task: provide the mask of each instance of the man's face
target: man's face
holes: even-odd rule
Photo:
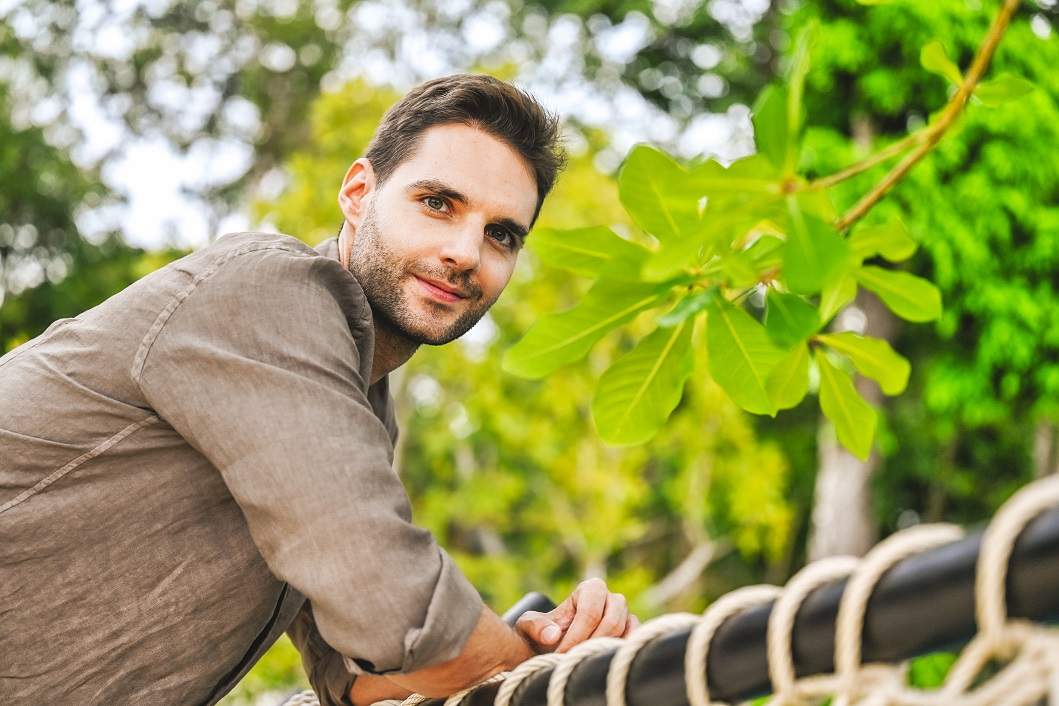
[[[397,167],[382,185],[375,184],[371,174],[355,220],[347,217],[355,227],[349,268],[363,287],[377,321],[412,342],[439,345],[456,339],[472,327],[498,298],[510,278],[536,206],[536,182],[531,170],[517,151],[487,133],[464,125],[453,124],[432,127],[420,134],[414,153]],[[350,187],[349,175],[342,194]]]

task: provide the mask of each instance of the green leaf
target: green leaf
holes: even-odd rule
[[[685,169],[665,153],[651,146],[640,144],[632,149],[622,166],[618,179],[620,200],[636,223],[642,228],[662,242],[674,240],[698,230],[700,222],[700,201],[705,194]]]
[[[935,689],[942,686],[950,670],[957,660],[958,654],[951,652],[936,652],[912,659],[908,664],[908,684],[914,688],[921,689]]]
[[[644,339],[632,350],[617,360],[601,377],[592,404],[592,414],[601,437],[607,442],[615,444],[635,444],[647,441],[661,428],[680,400],[684,385],[693,368],[691,341],[693,322],[685,322],[673,328],[660,328]]]
[[[833,280],[838,278],[850,263],[850,253],[848,245],[831,224],[801,211],[794,199],[789,199],[790,230],[784,257],[784,273],[788,286],[792,291],[803,294],[817,293]]]
[[[767,295],[767,304],[764,322],[765,328],[774,342],[784,349],[789,348],[800,342],[805,341],[809,336],[817,331],[820,324],[818,313],[814,307],[798,295],[779,292],[771,288]]]
[[[849,375],[833,366],[823,351],[817,348],[815,358],[820,374],[820,404],[824,413],[834,426],[839,442],[861,460],[866,460],[870,453],[877,423],[877,413],[857,392]]]
[[[598,276],[616,262],[641,263],[650,255],[646,249],[622,238],[605,226],[565,230],[546,228],[535,231],[529,239],[530,247],[543,263],[589,277]]]
[[[895,314],[908,321],[923,322],[934,320],[940,317],[942,310],[940,291],[929,281],[904,272],[894,271],[872,266],[864,266],[856,274],[857,280],[861,285],[877,294],[882,300]]]
[[[672,309],[658,319],[658,325],[662,327],[670,327],[681,323],[704,310],[716,297],[719,291],[715,288],[693,291],[681,299]]]
[[[944,77],[955,85],[960,85],[963,80],[962,73],[958,67],[948,56],[940,40],[933,40],[922,47],[920,55],[920,64],[927,70]]]
[[[808,369],[809,361],[808,346],[803,343],[792,348],[777,364],[769,374],[766,383],[766,388],[772,400],[780,410],[794,408],[805,396],[808,389]]]
[[[810,214],[826,222],[831,222],[837,220],[838,214],[829,192],[825,190],[810,190],[798,191],[794,196],[800,209],[805,213]]]
[[[767,157],[775,168],[782,171],[785,167],[788,147],[787,92],[782,86],[769,85],[759,95],[752,110],[752,121],[757,152]]]
[[[743,252],[752,261],[759,272],[777,269],[782,265],[784,240],[773,235],[763,235]]]
[[[795,174],[798,140],[803,120],[803,110],[802,101],[805,79],[809,69],[810,52],[817,29],[817,22],[812,20],[801,29],[795,38],[794,47],[788,82],[787,99],[787,128],[785,158],[783,164],[783,174],[788,175]]]
[[[777,199],[775,195],[752,192],[722,193],[708,197],[700,231],[670,242],[663,243],[661,248],[649,257],[642,267],[641,277],[648,281],[662,281],[689,267],[697,266],[718,250],[728,251],[732,242],[741,240],[746,233],[770,216],[776,215]]]
[[[974,90],[974,95],[984,104],[991,107],[995,107],[1028,94],[1035,90],[1035,85],[1026,79],[1009,73],[1005,73],[992,80],[979,83]]]
[[[752,413],[775,415],[777,409],[766,387],[767,378],[784,354],[772,342],[762,325],[744,311],[722,300],[713,303],[708,309],[707,346],[710,372],[714,379],[739,406]]]
[[[721,271],[724,275],[727,283],[734,288],[745,288],[758,283],[758,273],[752,260],[743,252],[730,252],[720,258],[719,264]]]
[[[918,243],[913,239],[904,223],[898,218],[883,224],[863,225],[855,229],[849,240],[849,244],[854,254],[862,260],[879,254],[891,262],[899,262],[907,259],[912,256],[918,247]]]
[[[699,262],[705,244],[703,235],[689,235],[678,239],[664,243],[658,251],[653,253],[643,261],[639,275],[646,281],[662,281]]]
[[[906,359],[894,351],[886,340],[864,336],[850,332],[819,335],[816,340],[849,357],[858,371],[862,374],[878,382],[884,393],[888,395],[897,395],[904,391],[907,385],[910,373],[910,364]]]
[[[842,309],[855,299],[857,291],[857,283],[855,278],[849,274],[845,274],[824,287],[821,293],[820,304],[819,308],[821,325],[826,324]]]
[[[727,167],[712,159],[697,165],[691,172],[692,181],[697,189],[703,193],[710,199],[721,196],[771,195],[777,198],[781,193],[781,182],[779,169],[765,155],[755,154],[734,162]]]
[[[667,285],[624,282],[603,279],[596,282],[578,305],[567,311],[546,315],[532,327],[522,339],[506,352],[503,361],[503,369],[512,374],[529,378],[540,378],[561,366],[579,359],[587,353],[593,344],[613,329],[629,321],[639,313],[658,304],[666,291]]]

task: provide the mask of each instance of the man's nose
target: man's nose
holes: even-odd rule
[[[480,250],[482,243],[482,230],[476,226],[472,227],[468,226],[456,229],[448,233],[446,238],[441,247],[440,256],[443,262],[452,269],[459,271],[473,271],[477,269],[480,261]]]

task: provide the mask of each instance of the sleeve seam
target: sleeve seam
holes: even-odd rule
[[[197,287],[215,274],[227,263],[239,256],[255,252],[270,250],[281,250],[296,256],[307,256],[311,254],[297,251],[284,244],[266,244],[254,243],[232,251],[224,255],[196,276],[183,290],[179,291],[159,313],[139,344],[130,369],[130,376],[137,385],[141,385],[141,377],[148,356],[156,340],[172,316],[184,301],[194,292]]]

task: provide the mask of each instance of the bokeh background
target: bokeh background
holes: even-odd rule
[[[515,81],[563,117],[571,164],[543,211],[540,226],[632,225],[617,197],[614,175],[631,145],[646,140],[686,159],[708,154],[727,161],[755,150],[748,109],[759,90],[783,72],[792,35],[809,21],[820,22],[806,89],[808,129],[799,163],[803,174],[829,174],[919,127],[948,99],[948,84],[919,66],[919,48],[934,38],[965,68],[997,8],[995,0],[865,3],[846,0],[552,0],[541,2],[458,0],[205,0],[0,0],[0,354],[30,339],[56,318],[76,315],[165,263],[224,234],[250,228],[285,232],[314,244],[336,232],[342,221],[334,200],[342,175],[364,148],[385,109],[418,81],[457,71],[482,71]],[[1034,93],[996,109],[972,104],[958,125],[880,207],[901,215],[923,246],[907,267],[941,287],[946,313],[932,325],[903,325],[866,294],[842,314],[838,325],[885,338],[912,360],[913,378],[905,395],[887,400],[865,379],[857,385],[884,413],[875,453],[863,463],[838,448],[813,399],[773,420],[745,415],[710,381],[692,378],[674,417],[649,445],[616,449],[599,442],[588,411],[594,380],[632,337],[609,337],[584,362],[532,383],[503,373],[499,358],[539,316],[575,302],[587,285],[537,263],[530,243],[508,292],[475,330],[453,345],[422,351],[393,378],[402,431],[396,464],[413,500],[416,521],[432,530],[495,609],[501,611],[530,589],[561,599],[584,577],[603,576],[643,618],[675,610],[701,610],[716,596],[748,582],[781,582],[810,558],[863,550],[893,530],[923,521],[982,522],[1018,485],[1059,469],[1059,50],[1057,0],[1024,1],[993,63],[1036,84]],[[274,704],[305,683],[295,650],[284,639],[223,703]],[[844,184],[835,196],[848,205],[879,178],[877,169]]]

